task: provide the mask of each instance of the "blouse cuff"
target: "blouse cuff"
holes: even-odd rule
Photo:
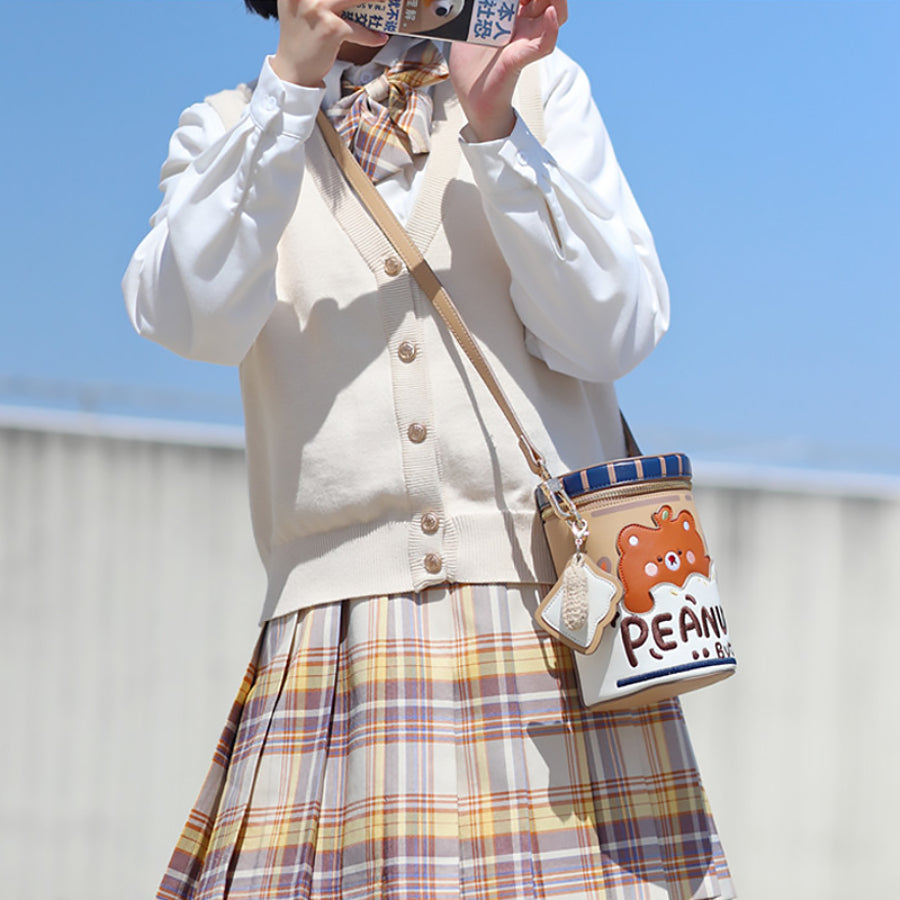
[[[550,185],[550,167],[554,165],[553,159],[525,123],[520,115],[516,112],[516,123],[510,135],[494,141],[478,142],[469,140],[468,126],[462,130],[460,144],[478,185],[492,193],[502,192],[506,189],[521,189],[523,179],[530,184],[539,186],[546,191]]]
[[[315,127],[317,113],[324,94],[324,87],[311,88],[284,81],[277,76],[271,66],[270,57],[266,57],[250,101],[250,115],[259,128],[264,131],[271,129],[303,141],[308,139]]]

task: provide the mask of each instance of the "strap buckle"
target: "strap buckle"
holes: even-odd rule
[[[555,515],[569,526],[575,542],[576,552],[581,552],[589,534],[589,527],[587,522],[578,510],[574,502],[567,493],[560,478],[556,477],[549,477],[542,481],[540,486],[550,505]]]

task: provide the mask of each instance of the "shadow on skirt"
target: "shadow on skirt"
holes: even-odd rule
[[[361,599],[315,607],[271,621],[264,628],[195,807],[185,827],[159,891],[162,900],[438,900],[491,900],[540,898],[639,900],[733,898],[728,870],[707,805],[677,700],[626,713],[590,713],[580,705],[569,652],[535,630],[531,617],[541,592],[534,586],[455,586],[429,589],[420,594]]]

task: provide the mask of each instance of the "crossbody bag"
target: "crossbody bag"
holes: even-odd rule
[[[622,421],[629,457],[554,476],[524,429],[491,368],[443,285],[322,111],[317,123],[344,176],[397,252],[488,389],[515,434],[527,464],[538,480],[534,496],[558,578],[536,611],[535,622],[557,640],[572,649],[583,703],[594,710],[633,709],[717,682],[733,674],[737,664],[718,590],[716,574],[693,500],[691,463],[683,453],[642,456],[624,416]]]

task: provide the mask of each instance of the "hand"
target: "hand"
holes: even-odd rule
[[[556,45],[559,29],[567,18],[567,0],[520,0],[510,42],[501,48],[493,48],[464,43],[454,43],[450,52],[449,66],[452,80],[471,129],[478,141],[495,140],[509,135],[515,124],[515,115],[512,108],[512,98],[521,71],[529,64],[551,53]]]
[[[341,45],[346,42],[376,48],[385,44],[389,36],[365,28],[358,23],[341,18],[342,12],[358,4],[360,0],[278,0],[279,42],[272,64],[273,71],[283,80],[309,87],[321,87],[325,76],[334,63]]]

